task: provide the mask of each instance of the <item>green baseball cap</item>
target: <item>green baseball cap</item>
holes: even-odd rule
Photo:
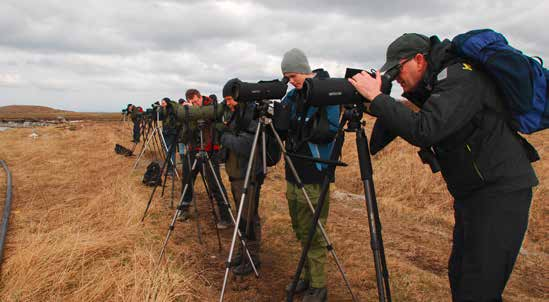
[[[383,72],[395,67],[399,64],[401,59],[410,58],[419,53],[427,54],[430,49],[430,40],[427,36],[415,33],[405,33],[390,44],[387,50],[386,56],[386,60],[385,64],[381,67],[380,71]]]

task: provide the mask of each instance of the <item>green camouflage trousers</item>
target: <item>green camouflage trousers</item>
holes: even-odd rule
[[[288,201],[289,212],[291,217],[292,227],[297,238],[301,242],[302,248],[304,247],[312,221],[313,215],[301,190],[297,185],[287,182],[287,186],[286,197]],[[321,288],[326,286],[326,278],[324,268],[327,256],[326,243],[318,227],[307,255],[307,259],[301,277],[302,279],[311,281],[311,287]],[[321,184],[306,184],[304,187],[314,207],[316,207],[321,188]],[[319,220],[325,227],[329,210],[329,190]]]

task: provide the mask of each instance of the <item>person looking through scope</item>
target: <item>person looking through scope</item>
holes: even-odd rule
[[[141,107],[138,107],[132,104],[128,104],[128,108],[127,108],[133,123],[133,137],[132,142],[136,143],[136,144],[140,142],[141,120],[142,122],[143,111]]]
[[[529,209],[532,197],[532,187],[539,183],[530,162],[535,160],[535,150],[510,127],[506,119],[506,111],[502,97],[493,81],[481,70],[453,54],[450,40],[441,41],[435,36],[430,38],[420,34],[410,33],[401,36],[389,45],[381,72],[398,71],[396,79],[404,91],[404,96],[419,107],[416,113],[388,95],[381,93],[380,71],[374,78],[363,72],[348,80],[364,98],[371,102],[369,110],[385,128],[414,145],[431,150],[437,159],[448,188],[454,199],[454,212],[455,220],[452,250],[449,261],[449,280],[453,301],[502,301],[502,294],[515,262],[527,227]]]
[[[183,162],[183,175],[192,175],[191,170],[192,163],[201,147],[200,144],[200,136],[199,121],[194,120],[184,119],[180,133],[180,141],[188,146],[188,157]],[[204,176],[213,196],[217,203],[219,211],[220,219],[217,225],[217,229],[226,229],[233,224],[230,219],[229,210],[227,206],[223,201],[222,193],[218,187],[210,170],[206,169]],[[203,129],[204,150],[213,154],[219,152],[219,147],[215,124],[220,122],[214,119],[212,120],[204,120]],[[189,88],[186,92],[186,101],[194,106],[212,106],[217,107],[217,104],[207,97],[202,96],[198,90]],[[189,207],[193,197],[193,187],[196,177],[196,173],[190,183],[191,185],[183,198],[183,208],[178,220],[187,220],[190,216]],[[213,160],[212,164],[214,168],[216,175],[220,175],[219,170],[219,163]],[[212,158],[217,157],[212,155]]]
[[[285,145],[288,152],[314,158],[329,159],[339,121],[339,105],[315,107],[305,103],[302,90],[305,79],[319,77],[329,77],[328,73],[321,69],[311,71],[307,57],[301,49],[293,48],[284,54],[281,64],[281,68],[283,75],[294,88],[282,99],[282,105],[287,107],[290,112],[290,127],[285,138]],[[295,289],[296,293],[306,292],[303,301],[307,302],[318,301],[323,301],[327,300],[326,277],[324,267],[327,258],[326,251],[326,244],[321,234],[316,232],[309,251],[302,276]],[[294,233],[302,245],[306,242],[313,215],[287,162],[285,166],[287,186],[286,195]],[[320,193],[322,180],[327,168],[326,164],[301,159],[294,162],[298,175],[301,179],[309,196],[315,207]],[[329,208],[329,192],[320,217],[321,223],[325,225],[327,220]],[[327,127],[316,127],[322,124]]]
[[[226,150],[225,169],[229,179],[232,193],[237,210],[243,192],[246,170],[251,153],[254,137],[254,133],[258,123],[255,111],[256,104],[252,102],[248,103],[239,103],[227,92],[224,96],[226,108],[223,121],[225,126],[222,131],[221,142],[222,148]],[[259,257],[261,238],[261,225],[258,210],[261,186],[264,179],[261,156],[256,156],[243,207],[243,215],[239,223],[239,229],[247,240],[247,247],[257,269],[260,265]],[[245,254],[243,246],[241,245],[230,263],[234,266],[233,271],[234,275],[250,275],[253,271],[252,265]]]
[[[171,148],[172,144],[176,144],[178,139],[177,136],[177,129],[170,123],[163,120],[162,122],[163,126],[162,129],[162,133],[166,145],[164,151],[166,154],[166,160],[168,161],[167,166],[167,170],[166,172],[168,176],[173,176],[175,167],[176,167],[176,163],[175,150],[172,151],[170,156],[169,151]],[[171,98],[166,97],[161,100],[163,102],[171,102]],[[158,108],[154,105],[159,105],[159,101],[153,104],[153,108]]]

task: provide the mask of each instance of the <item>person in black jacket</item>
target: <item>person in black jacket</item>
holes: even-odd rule
[[[229,178],[231,190],[236,207],[238,209],[243,191],[247,167],[251,156],[255,131],[259,122],[255,115],[255,103],[243,103],[239,104],[229,95],[224,95],[226,109],[223,121],[225,125],[221,139],[222,149],[226,150],[225,169]],[[261,186],[264,179],[263,162],[261,156],[256,156],[253,163],[250,179],[243,206],[242,216],[239,225],[240,230],[247,240],[247,246],[255,265],[259,269],[260,262],[259,258],[261,238],[261,224],[258,209]],[[235,267],[233,271],[235,275],[248,275],[252,273],[253,269],[241,246],[231,262]],[[256,154],[262,154],[260,149]]]
[[[533,186],[537,185],[538,181],[530,162],[534,159],[531,146],[510,127],[507,112],[498,89],[488,75],[452,53],[451,42],[447,40],[441,41],[435,36],[430,38],[419,34],[404,34],[388,46],[387,61],[380,71],[398,68],[399,73],[396,79],[403,89],[405,97],[419,107],[415,111],[391,97],[380,92],[381,80],[379,70],[375,79],[363,72],[349,80],[361,95],[370,101],[369,110],[385,128],[412,144],[432,151],[437,159],[448,188],[454,199],[454,212],[455,220],[452,251],[449,261],[449,278],[453,301],[502,301],[502,294],[513,267],[526,231]]]
[[[166,159],[168,161],[167,166],[167,175],[173,177],[174,171],[174,167],[176,164],[176,159],[175,155],[177,151],[177,146],[174,146],[170,157],[168,159],[169,152],[171,148],[172,144],[177,143],[177,129],[167,123],[163,121],[162,132],[163,137],[165,145],[165,149]],[[171,98],[166,97],[161,100],[163,102],[171,102]]]
[[[140,142],[141,123],[143,118],[143,113],[141,107],[138,107],[132,104],[128,104],[128,111],[130,115],[131,119],[133,123],[133,137],[132,142],[136,143],[136,144]]]

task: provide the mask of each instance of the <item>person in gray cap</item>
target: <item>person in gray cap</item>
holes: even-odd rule
[[[428,37],[418,34],[404,34],[388,46],[386,62],[380,71],[399,69],[396,80],[403,88],[404,96],[418,107],[415,112],[388,95],[381,93],[381,80],[378,71],[375,79],[364,73],[356,75],[348,81],[370,102],[369,109],[387,129],[412,144],[431,151],[437,160],[448,188],[454,199],[454,211],[455,221],[452,250],[449,261],[449,279],[453,301],[502,301],[502,294],[515,262],[526,231],[533,187],[539,183],[531,164],[536,158],[537,152],[509,126],[503,99],[493,80],[481,70],[454,54],[450,40],[440,41],[436,36]]]
[[[306,79],[316,77],[329,77],[328,73],[321,69],[311,70],[306,56],[301,50],[294,48],[284,54],[281,64],[282,75],[295,87],[282,99],[282,105],[290,109],[290,128],[285,136],[285,147],[290,152],[304,156],[325,159],[329,159],[339,120],[339,106],[325,106],[321,107],[309,106],[304,103],[303,86]],[[307,302],[320,301],[327,301],[326,276],[324,268],[326,261],[326,243],[318,230],[313,238],[301,278],[294,293],[305,293],[303,301]],[[312,223],[313,217],[298,181],[294,177],[287,162],[286,164],[287,198],[293,231],[303,247],[306,242],[309,229]],[[322,181],[328,166],[308,160],[295,160],[293,163],[300,179],[315,208],[320,194]],[[329,191],[320,216],[320,222],[325,226],[329,209]],[[324,129],[315,129],[310,126],[316,124],[330,125]],[[326,118],[328,122],[320,123],[315,123],[315,119]],[[326,114],[317,114],[324,110]]]

